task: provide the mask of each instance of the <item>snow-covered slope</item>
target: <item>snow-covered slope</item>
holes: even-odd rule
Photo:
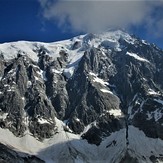
[[[68,40],[66,40],[64,41],[52,43],[31,42],[22,41],[9,43],[5,43],[0,45],[0,51],[3,55],[5,60],[10,60],[14,58],[19,54],[26,56],[27,56],[33,60],[34,62],[38,62],[39,59],[38,54],[38,50],[43,49],[45,54],[48,55],[54,59],[55,59],[60,56],[60,52],[63,51],[69,54],[67,62],[68,62],[67,66],[64,70],[66,74],[70,74],[70,76],[72,75],[75,68],[76,65],[77,67],[77,63],[83,55],[84,52],[82,50],[80,53],[79,49],[75,50],[71,50],[72,47],[71,47],[74,41]],[[82,37],[81,35],[80,37]]]
[[[70,162],[74,160],[76,162],[83,162],[87,161],[88,162],[92,162],[93,160],[98,162],[105,161],[121,159],[116,157],[116,155],[124,155],[125,149],[125,131],[124,129],[114,133],[108,138],[99,146],[93,145],[88,144],[86,140],[82,140],[80,139],[80,135],[77,135],[67,132],[64,131],[64,123],[56,119],[57,124],[58,128],[58,133],[53,136],[52,138],[48,139],[46,139],[42,142],[39,141],[32,136],[31,137],[30,133],[26,133],[24,137],[18,138],[20,137],[16,137],[9,131],[4,129],[0,129],[1,134],[0,137],[0,142],[6,145],[10,145],[11,148],[18,152],[24,152],[27,154],[31,155],[35,155],[48,163],[64,161]],[[114,143],[116,140],[116,146]],[[7,137],[4,135],[8,135]]]
[[[74,161],[75,163],[80,162],[110,162],[115,162],[119,163],[125,156],[127,150],[130,156],[136,159],[142,163],[151,162],[151,154],[156,157],[162,156],[163,142],[160,138],[157,139],[149,138],[141,131],[139,129],[129,125],[129,135],[128,140],[130,143],[128,147],[126,145],[126,130],[124,129],[113,133],[100,144],[99,146],[88,144],[86,140],[80,139],[80,135],[76,135],[71,133],[65,132],[63,128],[64,124],[61,121],[57,120],[57,125],[59,128],[58,133],[51,138],[50,139],[46,139],[42,142],[39,141],[32,136],[28,133],[24,136],[20,138],[15,136],[9,131],[4,129],[0,129],[1,134],[0,137],[0,142],[8,146],[8,145],[14,150],[18,152],[23,152],[29,155],[35,155],[43,160],[47,163],[60,162],[65,162],[63,161],[69,162]],[[158,161],[160,163],[163,161]]]
[[[117,31],[110,31],[97,34],[91,34],[81,35],[68,40],[61,41],[52,43],[32,42],[22,41],[7,43],[0,44],[0,53],[3,54],[4,60],[10,60],[18,56],[18,54],[24,55],[27,56],[33,60],[33,61],[38,62],[39,59],[38,54],[38,50],[43,49],[45,54],[48,55],[54,59],[55,59],[60,56],[59,54],[63,51],[68,54],[66,69],[65,67],[64,70],[62,70],[67,77],[72,77],[74,71],[77,66],[78,63],[86,50],[88,50],[93,47],[100,48],[98,47],[102,47],[105,49],[115,49],[121,51],[120,42],[119,44],[119,39],[123,38],[126,41],[131,44],[134,44],[135,39],[133,38],[128,34],[119,30]]]

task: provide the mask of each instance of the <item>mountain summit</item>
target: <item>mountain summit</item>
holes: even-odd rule
[[[22,41],[0,44],[0,143],[0,162],[9,163],[17,162],[24,163],[30,162],[37,163],[44,162],[48,163],[57,162],[76,162],[131,163],[154,163],[163,161],[163,90],[163,51],[156,46],[120,30],[111,30],[106,32],[95,34],[88,34],[75,37],[69,40],[51,43],[31,42]]]

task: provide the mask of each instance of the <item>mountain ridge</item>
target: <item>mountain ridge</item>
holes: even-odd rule
[[[12,146],[17,150],[31,155],[35,155],[47,162],[60,161],[75,162],[73,161],[89,162],[97,160],[104,162],[151,162],[153,163],[162,160],[163,135],[161,132],[162,128],[163,88],[162,80],[163,72],[163,65],[161,61],[163,58],[163,51],[155,46],[132,36],[122,31],[118,30],[96,34],[89,34],[78,36],[68,40],[54,43],[40,43],[20,42],[0,45],[1,56],[0,65],[0,126],[1,133],[0,142]]]

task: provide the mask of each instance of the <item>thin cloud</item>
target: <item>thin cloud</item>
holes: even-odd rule
[[[163,31],[163,20],[161,16],[158,16],[159,14],[152,15],[157,7],[163,7],[163,0],[158,1],[140,0],[126,0],[102,1],[88,0],[90,1],[82,0],[58,0],[60,1],[52,0],[39,0],[43,10],[43,16],[47,19],[53,21],[58,24],[58,26],[81,32],[91,32],[100,30],[104,30],[108,28],[113,27],[129,28],[134,25],[138,26],[144,24],[149,30],[151,27],[154,22],[157,29]],[[156,22],[155,16],[157,16],[157,24]]]

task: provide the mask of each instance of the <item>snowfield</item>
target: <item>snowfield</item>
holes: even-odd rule
[[[58,127],[58,133],[53,136],[53,137],[49,139],[45,139],[42,143],[35,138],[31,136],[29,132],[24,135],[24,137],[20,137],[20,138],[13,135],[9,130],[3,129],[0,128],[0,142],[6,145],[8,145],[13,149],[19,152],[24,152],[30,155],[35,155],[44,160],[48,163],[64,161],[70,161],[75,160],[75,162],[81,161],[82,162],[88,161],[89,162],[95,161],[99,162],[104,161],[115,160],[115,161],[120,158],[115,157],[118,155],[122,155],[125,151],[123,150],[126,149],[125,134],[125,129],[123,129],[112,134],[102,142],[100,146],[99,146],[88,144],[86,140],[82,140],[79,135],[71,134],[73,133],[65,132],[63,129],[64,123],[57,119],[56,118],[56,122]],[[112,142],[116,141],[116,145]]]
[[[148,138],[144,133],[137,128],[133,126],[129,126],[128,131],[128,137],[126,140],[126,129],[122,129],[116,132],[112,133],[109,137],[105,138],[99,146],[88,144],[86,140],[82,140],[79,135],[72,134],[63,130],[64,123],[57,119],[56,118],[56,122],[58,127],[58,133],[53,136],[52,138],[44,140],[43,142],[38,141],[37,139],[31,136],[29,132],[23,137],[16,137],[8,130],[0,128],[0,142],[4,144],[9,146],[18,152],[24,152],[30,155],[35,155],[48,163],[56,162],[65,161],[69,162],[74,160],[76,162],[100,162],[114,162],[119,163],[119,162],[125,154],[127,150],[131,156],[138,158],[140,162],[143,162],[142,158],[145,157],[149,163],[151,162],[149,158],[151,155],[151,153],[157,156],[162,153],[163,145],[163,140],[159,139]],[[127,147],[126,143],[128,139],[129,144]],[[117,111],[116,114],[120,114]]]

